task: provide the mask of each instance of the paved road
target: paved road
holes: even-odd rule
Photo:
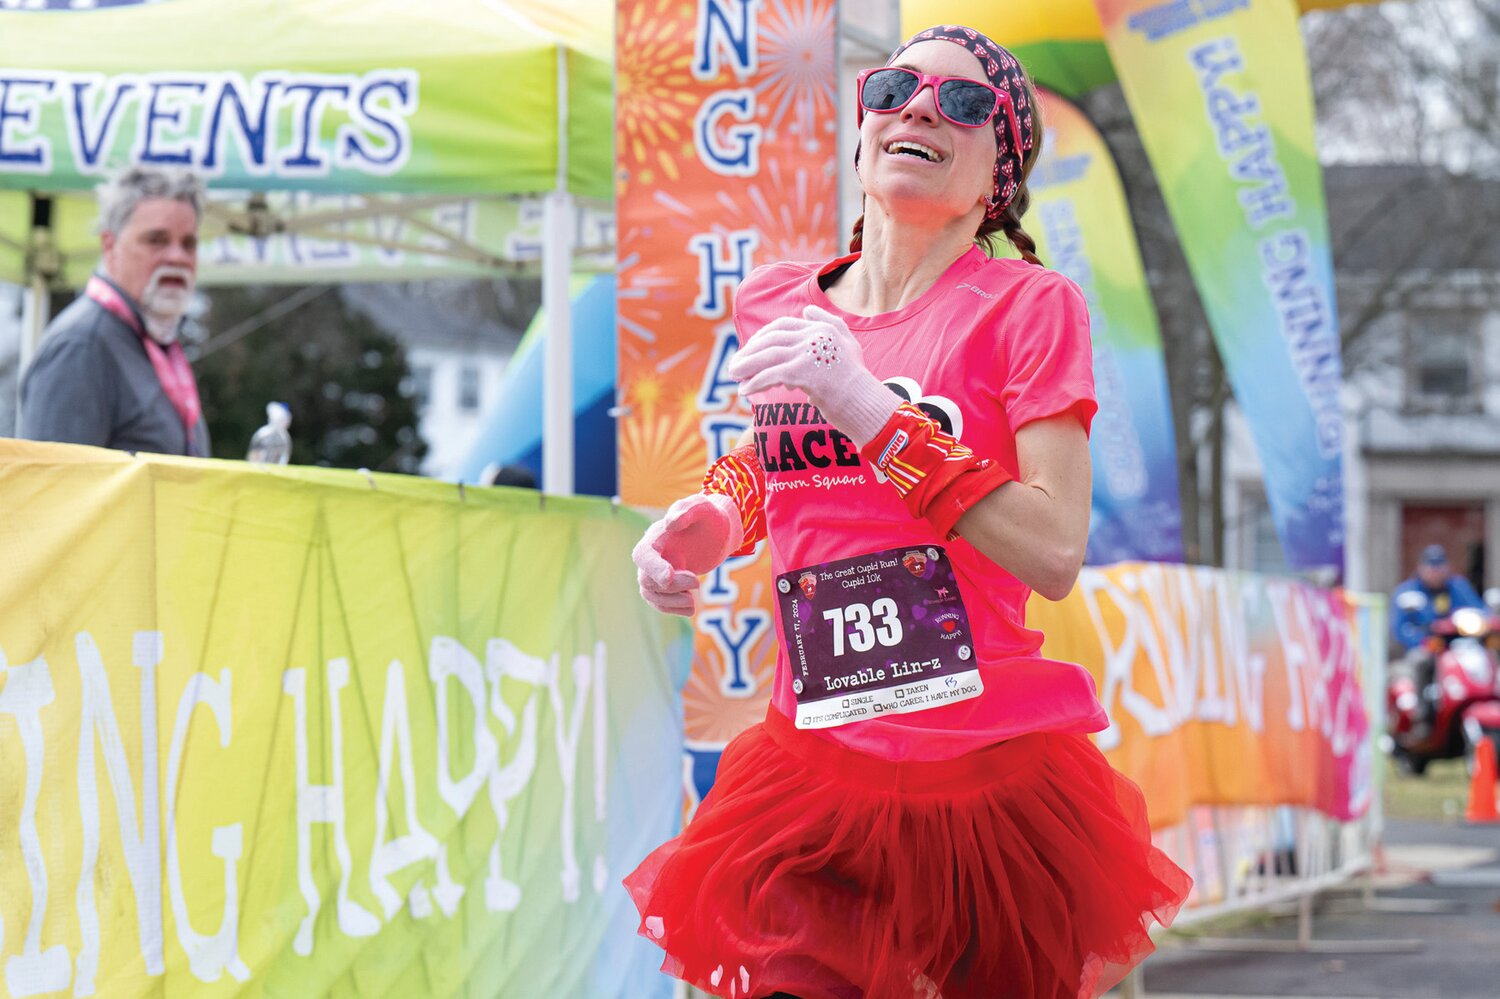
[[[1153,999],[1217,996],[1254,997],[1400,997],[1404,999],[1500,999],[1500,825],[1471,826],[1389,820],[1385,839],[1388,874],[1377,896],[1382,899],[1435,899],[1450,903],[1454,911],[1437,914],[1358,911],[1345,902],[1322,905],[1314,922],[1314,938],[1331,941],[1418,939],[1424,944],[1418,953],[1232,953],[1197,950],[1169,938],[1144,968],[1145,994]],[[1295,940],[1297,927],[1294,917],[1236,931],[1235,937]]]

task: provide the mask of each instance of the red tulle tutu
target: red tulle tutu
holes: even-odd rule
[[[1110,987],[1154,948],[1147,931],[1152,920],[1168,925],[1190,889],[1190,878],[1151,844],[1143,797],[1083,735],[1026,735],[946,762],[894,763],[863,755],[797,729],[775,710],[732,742],[723,755],[714,787],[683,834],[655,850],[625,882],[642,916],[640,932],[667,951],[663,970],[719,997],[752,999],[783,991],[808,999],[979,999],[1092,996]]]

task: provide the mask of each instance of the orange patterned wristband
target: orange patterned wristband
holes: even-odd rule
[[[711,466],[703,480],[701,491],[706,494],[721,494],[733,501],[740,513],[743,531],[743,544],[730,557],[746,555],[753,551],[756,543],[766,537],[765,506],[766,489],[764,474],[755,446],[748,443],[728,452]]]
[[[909,403],[903,403],[873,440],[862,449],[862,456],[887,477],[906,503],[913,517],[929,519],[941,537],[952,541],[954,525],[969,508],[1012,477],[998,462],[977,457],[972,450],[941,429],[937,422]]]

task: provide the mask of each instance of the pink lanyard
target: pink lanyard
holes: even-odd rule
[[[149,336],[136,312],[112,285],[95,275],[90,277],[84,291],[88,297],[127,324],[142,342],[163,390],[184,424],[187,438],[187,455],[196,453],[194,429],[201,415],[201,404],[195,380],[180,343],[176,341],[164,347]]]

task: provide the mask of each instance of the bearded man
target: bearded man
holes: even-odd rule
[[[82,295],[47,326],[42,345],[24,377],[21,392],[21,436],[31,439],[95,445],[134,451],[207,457],[211,453],[195,380],[179,341],[179,331],[195,290],[199,225],[202,213],[203,185],[190,173],[135,166],[99,188],[101,262]]]

